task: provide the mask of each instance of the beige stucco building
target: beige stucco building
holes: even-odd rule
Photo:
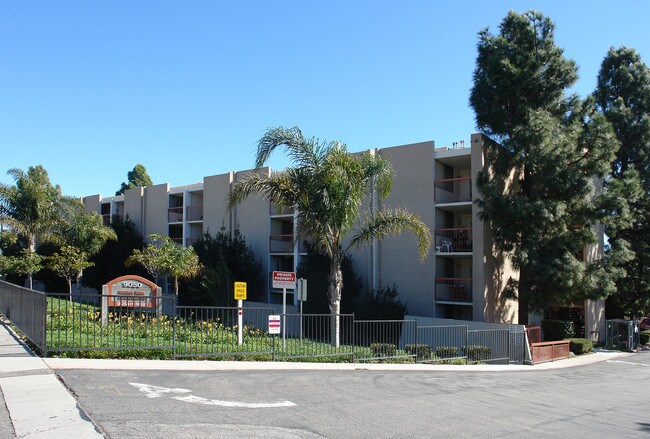
[[[368,201],[369,208],[404,208],[418,215],[430,229],[434,240],[431,253],[425,261],[419,260],[415,238],[407,233],[377,242],[352,255],[356,271],[371,289],[395,285],[403,302],[407,302],[410,315],[505,323],[518,323],[518,303],[503,297],[500,293],[505,280],[518,274],[511,268],[507,255],[497,253],[492,243],[489,228],[478,216],[476,177],[485,164],[483,143],[490,140],[480,134],[472,134],[469,140],[456,142],[450,147],[436,147],[433,141],[377,149],[372,152],[390,161],[396,173],[391,195],[382,201],[375,197]],[[189,245],[206,232],[214,234],[222,228],[231,231],[238,227],[262,262],[265,271],[294,271],[306,249],[302,240],[294,241],[294,214],[288,211],[279,211],[266,200],[259,197],[251,197],[231,210],[227,207],[226,198],[234,182],[250,171],[270,175],[269,167],[204,177],[202,182],[176,188],[165,184],[127,190],[122,196],[104,197],[97,195],[84,197],[86,209],[101,213],[108,224],[113,215],[128,215],[144,236],[154,233],[167,235],[182,245]],[[604,325],[604,305],[600,302],[588,302],[579,306],[585,308],[585,331],[587,335]],[[269,303],[280,303],[282,291],[272,289],[270,281],[264,296]],[[602,240],[599,245],[585,250],[585,257],[592,258],[602,253]]]

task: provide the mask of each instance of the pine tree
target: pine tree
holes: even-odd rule
[[[523,14],[511,12],[501,22],[499,35],[492,35],[487,28],[479,33],[478,53],[470,103],[476,114],[477,126],[495,141],[485,146],[487,169],[480,173],[477,182],[483,197],[478,202],[482,218],[488,222],[497,250],[508,254],[519,275],[508,280],[503,290],[505,296],[519,299],[519,323],[526,323],[528,311],[543,311],[551,305],[567,305],[586,298],[608,293],[607,274],[597,266],[581,262],[582,248],[597,243],[595,228],[600,212],[593,180],[605,175],[616,147],[611,130],[602,115],[596,112],[594,102],[567,95],[567,90],[577,79],[577,67],[573,61],[564,58],[562,49],[554,44],[554,24],[539,12],[530,11]]]
[[[120,195],[124,193],[125,190],[133,188],[149,186],[153,185],[153,183],[145,168],[143,164],[136,164],[131,172],[130,170],[127,175],[128,183],[122,182],[120,189],[116,191],[116,195]]]
[[[611,48],[601,65],[595,95],[599,108],[613,125],[620,147],[612,164],[610,177],[605,184],[609,192],[614,216],[607,222],[605,231],[609,238],[610,247],[607,254],[610,264],[623,270],[616,282],[617,292],[608,303],[613,314],[620,316],[637,316],[650,314],[650,70],[635,50],[622,47],[617,49]]]

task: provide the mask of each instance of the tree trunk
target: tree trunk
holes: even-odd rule
[[[341,268],[341,256],[337,254],[332,257],[329,275],[328,274],[329,285],[328,292],[329,306],[331,315],[330,336],[330,340],[333,346],[337,348],[340,346],[340,309],[341,295],[343,284],[343,280]]]
[[[30,255],[33,255],[35,252],[35,236],[29,236],[28,239],[28,250]],[[33,273],[29,271],[28,275],[29,283],[29,288],[33,290]]]

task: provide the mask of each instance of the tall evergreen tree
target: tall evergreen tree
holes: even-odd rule
[[[116,191],[116,195],[120,195],[124,193],[125,190],[133,188],[149,186],[153,185],[153,183],[145,168],[143,164],[136,164],[132,171],[129,171],[127,175],[128,183],[122,182],[120,189]]]
[[[611,48],[600,67],[595,95],[599,108],[613,125],[620,147],[612,164],[610,177],[605,183],[613,203],[615,216],[606,223],[606,233],[609,238],[610,248],[607,253],[611,262],[624,270],[624,275],[616,280],[617,293],[611,297],[612,312],[620,315],[637,316],[650,314],[650,70],[635,50],[622,47],[617,49]],[[626,250],[631,253],[630,257],[625,254]]]
[[[581,262],[582,248],[597,242],[594,230],[599,213],[593,180],[606,174],[616,146],[611,131],[603,116],[595,111],[593,100],[583,100],[567,95],[567,89],[577,80],[577,67],[573,61],[564,58],[562,49],[554,44],[554,24],[539,12],[530,11],[523,14],[511,12],[501,22],[499,35],[492,35],[487,28],[479,33],[478,53],[470,103],[476,114],[477,126],[496,141],[486,145],[487,169],[480,173],[477,182],[483,197],[478,202],[483,220],[488,221],[497,250],[508,253],[519,275],[508,280],[503,292],[505,296],[519,299],[519,322],[526,323],[528,311],[542,311],[552,304],[562,305],[607,292],[612,286],[602,268]]]

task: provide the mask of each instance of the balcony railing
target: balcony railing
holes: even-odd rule
[[[270,203],[270,215],[274,216],[275,215],[293,215],[294,211],[293,207],[286,207],[277,205],[273,203]]]
[[[202,221],[203,219],[203,205],[192,205],[186,207],[186,215],[187,221]]]
[[[437,203],[445,203],[468,202],[472,202],[472,192],[471,177],[465,177],[463,178],[457,178],[438,180],[434,181],[435,192],[434,193],[434,201]]]
[[[435,278],[435,289],[436,301],[465,302],[467,303],[472,302],[472,278]]]
[[[171,240],[175,243],[182,246],[183,242],[183,238],[175,237],[170,237]]]
[[[451,253],[466,252],[472,252],[472,228],[445,228],[443,229],[435,229],[435,242],[436,252],[447,252]]]
[[[269,249],[270,253],[278,253],[293,254],[294,250],[293,234],[277,234],[275,235],[270,235],[269,245]],[[298,244],[299,248],[299,253],[307,253],[307,243],[305,240],[301,240]]]
[[[171,223],[182,222],[183,220],[183,208],[182,206],[180,207],[172,207],[168,209],[168,222]]]

